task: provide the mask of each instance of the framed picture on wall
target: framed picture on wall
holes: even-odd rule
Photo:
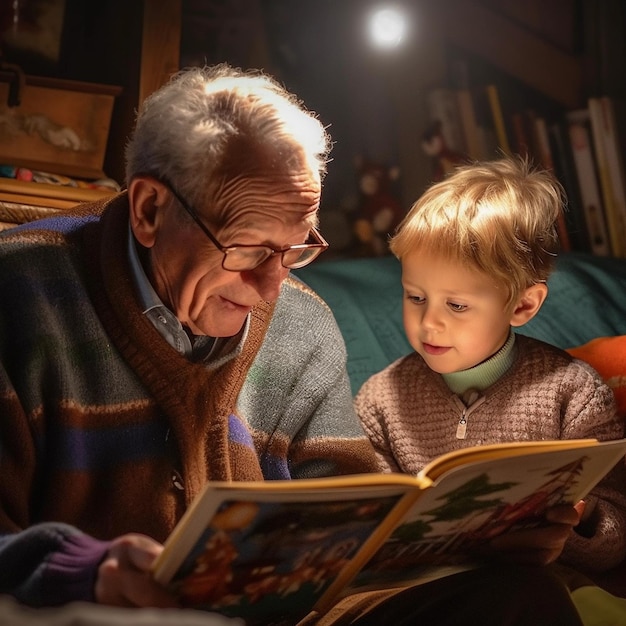
[[[121,92],[120,87],[56,79],[25,76],[25,84],[20,88],[19,106],[9,106],[10,76],[0,71],[0,164],[25,167],[35,170],[42,170],[79,178],[98,178],[103,176],[103,165],[115,97]]]
[[[66,0],[15,0],[7,1],[1,0],[0,5],[0,56],[12,63],[18,64],[26,73],[47,75],[57,69],[60,60]]]

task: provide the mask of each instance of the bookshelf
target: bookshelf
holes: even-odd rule
[[[403,50],[383,58],[361,48],[358,54],[371,92],[373,83],[392,104],[391,122],[360,126],[358,140],[371,133],[383,133],[401,173],[398,185],[401,204],[410,206],[431,181],[432,163],[418,143],[430,120],[428,93],[435,88],[463,89],[466,104],[472,88],[494,86],[499,100],[506,136],[511,152],[531,150],[531,132],[524,147],[519,139],[530,112],[545,120],[550,136],[556,136],[555,126],[565,126],[566,113],[586,108],[590,97],[609,97],[617,101],[626,100],[626,36],[626,4],[621,0],[445,0],[422,2],[399,0],[416,28]],[[360,91],[354,75],[344,69],[337,80],[313,45],[319,40],[325,49],[345,50],[334,45],[355,36],[357,18],[366,2],[323,0],[294,3],[287,0],[261,0],[248,3],[226,0],[216,3],[205,0],[173,0],[168,2],[109,0],[87,3],[80,0],[64,0],[66,9],[60,62],[51,77],[121,86],[122,91],[116,99],[103,170],[120,183],[123,178],[123,150],[139,102],[173,72],[185,64],[223,60],[246,66],[264,66],[291,87],[331,125],[331,134],[342,122],[352,130],[352,118],[357,119],[372,93]],[[341,137],[337,131],[337,143],[325,188],[325,199],[340,201],[354,169],[349,147],[353,136]],[[303,39],[303,31],[312,27],[298,12],[316,16],[327,13],[324,24],[344,20],[340,34]],[[324,114],[321,92],[331,87],[331,101],[342,101],[339,113]],[[479,155],[479,142],[492,141],[489,130],[479,138],[474,134],[470,156]],[[571,244],[580,247],[593,234],[575,232]],[[274,47],[303,53],[268,58]],[[346,67],[339,53],[331,59],[334,67]],[[278,29],[277,16],[294,15]],[[302,49],[314,49],[315,55],[304,56]]]
[[[456,95],[459,106],[457,115],[465,142],[457,148],[473,159],[496,158],[505,154],[522,154],[538,165],[552,171],[564,187],[568,200],[565,219],[559,226],[562,249],[587,252],[603,256],[626,257],[626,169],[624,165],[626,148],[626,89],[621,78],[626,67],[626,8],[617,0],[602,2],[561,0],[548,4],[528,0],[522,10],[521,3],[469,0],[447,0],[443,10],[449,19],[442,21],[442,38],[447,69],[439,83],[426,87],[426,92],[445,89]],[[555,20],[555,11],[559,12],[560,19]]]

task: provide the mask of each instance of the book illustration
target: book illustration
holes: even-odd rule
[[[502,158],[503,154],[496,131],[491,106],[487,92],[484,87],[471,88],[471,94],[474,111],[481,148],[480,149],[484,159]]]
[[[183,605],[229,614],[229,607],[237,607],[236,615],[242,617],[275,617],[286,612],[293,616],[304,607],[311,607],[398,501],[397,495],[379,498],[314,502],[254,502],[234,499],[223,502],[195,546],[174,576],[172,588],[179,596]]]
[[[348,584],[351,593],[375,589],[404,586],[414,581],[431,579],[473,567],[479,564],[486,545],[492,538],[510,531],[542,524],[546,508],[563,503],[571,503],[579,499],[576,489],[580,475],[589,470],[590,458],[578,451],[575,455],[568,455],[557,468],[552,465],[538,466],[531,473],[520,474],[518,460],[506,459],[494,473],[481,462],[471,473],[468,466],[454,472],[445,479],[446,491],[434,487],[426,490],[381,547]]]
[[[427,98],[429,111],[429,115],[431,122],[439,122],[441,125],[441,132],[446,146],[452,152],[460,154],[466,154],[467,152],[461,119],[455,92],[450,89],[438,88],[430,91]]]
[[[587,439],[492,444],[459,449],[436,458],[416,476],[404,474],[370,474],[284,481],[236,482],[209,482],[170,535],[154,568],[154,577],[180,598],[181,604],[255,622],[293,624],[313,609],[324,613],[341,597],[362,591],[396,588],[419,584],[479,566],[493,537],[524,527],[541,524],[546,508],[561,503],[575,503],[587,494],[626,453],[626,439],[603,442]]]

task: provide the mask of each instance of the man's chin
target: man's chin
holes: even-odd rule
[[[207,336],[219,338],[225,338],[234,336],[238,334],[244,326],[247,315],[242,317],[240,321],[225,323],[204,324],[200,323],[196,325],[190,325],[190,329],[194,335],[203,336]]]

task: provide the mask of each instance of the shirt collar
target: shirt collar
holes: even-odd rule
[[[139,258],[136,241],[129,221],[128,228],[128,250],[132,277],[142,310],[144,314],[151,309],[155,307],[165,306],[159,298],[147,277]]]
[[[485,361],[475,366],[465,370],[444,374],[442,376],[448,387],[457,395],[461,395],[469,389],[484,390],[493,384],[507,372],[515,360],[516,355],[515,344],[515,334],[511,328],[507,342],[492,356]]]
[[[242,351],[249,327],[250,321],[249,314],[240,332],[233,337],[214,339],[210,337],[195,337],[193,343],[177,317],[161,300],[150,282],[140,261],[137,244],[129,221],[128,228],[128,252],[132,278],[141,309],[143,313],[167,342],[182,355],[192,360],[201,360],[211,364],[216,367],[233,358]]]

